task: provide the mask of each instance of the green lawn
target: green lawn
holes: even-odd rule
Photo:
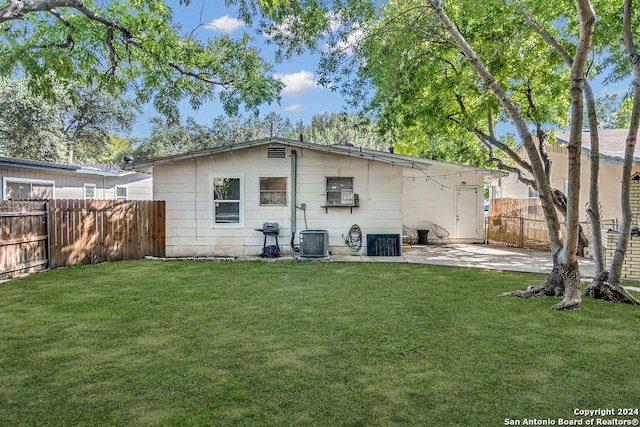
[[[0,426],[137,425],[360,425],[499,426],[507,419],[589,419],[573,415],[575,409],[640,408],[640,309],[587,299],[580,311],[558,312],[550,310],[554,299],[525,300],[496,297],[500,293],[538,283],[543,276],[441,267],[399,264],[133,261],[55,270],[0,285]]]

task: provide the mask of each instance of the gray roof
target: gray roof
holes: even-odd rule
[[[30,169],[35,169],[62,172],[84,174],[88,174],[104,176],[117,176],[132,173],[129,171],[125,172],[119,165],[77,165],[63,164],[54,162],[33,160],[2,156],[0,156],[0,166],[5,166],[20,167]]]
[[[605,161],[622,162],[624,157],[626,141],[628,134],[628,129],[599,129],[598,131],[601,159]],[[590,131],[587,129],[582,130],[582,149],[590,156],[591,150]],[[554,131],[560,143],[567,144],[571,133],[567,130]],[[640,163],[640,144],[636,144],[634,155],[634,163]]]
[[[122,166],[126,170],[132,170],[147,171],[154,166],[170,163],[176,161],[206,156],[213,156],[218,154],[267,145],[275,144],[288,146],[303,149],[310,149],[327,153],[333,153],[408,167],[418,166],[423,169],[433,165],[443,165],[464,170],[472,170],[484,173],[486,175],[502,176],[507,174],[501,171],[479,168],[471,166],[435,161],[428,159],[392,153],[385,151],[380,151],[347,145],[333,145],[329,146],[310,143],[297,140],[277,137],[271,137],[237,144],[224,146],[181,154],[140,161],[133,161]]]

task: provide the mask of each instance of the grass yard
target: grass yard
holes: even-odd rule
[[[180,426],[185,425],[350,425],[357,426],[428,425],[498,426],[512,420],[592,419],[574,414],[574,409],[640,408],[640,309],[585,299],[583,310],[568,312],[552,312],[553,299],[522,300],[496,297],[500,293],[538,283],[543,276],[418,265],[393,264],[133,261],[56,270],[0,284],[0,426],[136,425]]]

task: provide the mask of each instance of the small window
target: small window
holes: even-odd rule
[[[354,204],[353,177],[326,177],[326,206],[353,206]]]
[[[96,197],[96,185],[94,184],[84,184],[84,199],[95,199]]]
[[[499,186],[493,186],[492,189],[492,199],[499,199],[502,197],[501,194],[501,187]]]
[[[215,224],[240,224],[240,209],[241,195],[240,178],[215,178],[213,182],[214,209],[213,212]]]
[[[53,198],[53,182],[33,181],[16,179],[15,181],[8,179],[5,182],[5,198],[8,200],[45,200]]]
[[[528,188],[528,197],[531,198],[538,198],[538,191],[533,188],[530,185]]]
[[[117,186],[116,189],[116,199],[122,199],[126,200],[128,197],[128,188],[124,186]]]
[[[260,178],[260,205],[273,205],[286,206],[286,201],[287,179],[283,177],[271,177],[267,178]]]

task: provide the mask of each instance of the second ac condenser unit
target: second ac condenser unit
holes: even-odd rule
[[[300,232],[300,246],[299,259],[329,259],[329,250],[328,252],[329,241],[328,230],[306,230]]]

